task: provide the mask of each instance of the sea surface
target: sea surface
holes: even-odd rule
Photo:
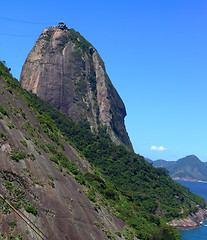
[[[207,240],[207,221],[204,221],[200,228],[189,230],[179,230],[182,236],[182,240]],[[190,190],[196,194],[197,194],[203,197],[207,200],[207,183],[201,182],[193,182],[177,180],[176,181],[187,187],[189,187]]]

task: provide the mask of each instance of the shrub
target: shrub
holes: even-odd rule
[[[9,116],[7,111],[0,103],[0,112],[4,115]]]
[[[9,86],[5,88],[6,90],[12,94],[13,94],[12,88]]]
[[[27,144],[25,140],[20,140],[20,144],[21,142],[26,148],[27,146]]]
[[[17,220],[13,219],[9,221],[9,224],[11,231],[15,228],[16,224],[16,221]]]
[[[23,238],[23,233],[21,231],[17,236],[18,240],[22,240]]]
[[[27,211],[27,212],[32,214],[36,216],[37,214],[37,209],[32,205],[29,206],[24,209]]]
[[[11,154],[11,159],[17,161],[18,163],[18,161],[26,158],[27,157],[27,153],[20,151],[15,151],[15,152]]]
[[[6,125],[11,129],[15,127],[15,123],[14,123],[11,121]]]
[[[8,191],[12,191],[14,189],[14,185],[8,180],[7,179],[4,183],[4,185]]]
[[[34,161],[36,158],[34,154],[32,153],[28,154],[27,154],[30,159]]]
[[[115,238],[109,230],[105,228],[100,229],[104,232],[105,232],[106,236],[110,239],[115,240]]]
[[[2,132],[0,132],[0,138],[4,141],[6,141],[8,139],[6,134]]]
[[[26,116],[25,112],[22,111],[21,114],[24,119],[26,119]]]
[[[115,232],[116,235],[120,237],[122,237],[121,233],[119,232]]]
[[[53,187],[51,188],[55,188],[55,185],[53,181],[49,180],[48,184],[51,186]]]
[[[9,237],[10,240],[15,240],[15,236],[12,234],[10,234]]]

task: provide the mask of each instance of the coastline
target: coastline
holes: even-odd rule
[[[184,219],[175,219],[171,222],[166,224],[169,224],[167,225],[172,226],[178,229],[190,229],[199,228],[201,224],[200,222],[205,221],[207,218],[207,210],[205,210],[200,208],[198,212],[194,213],[189,215],[188,218]]]
[[[199,180],[196,179],[184,178],[175,177],[171,179],[176,180],[178,180],[192,182],[198,182],[207,183],[207,181]]]

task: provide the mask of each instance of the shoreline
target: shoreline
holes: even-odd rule
[[[181,230],[182,229],[192,229],[199,228],[201,226],[201,222],[206,221],[207,217],[207,210],[202,209],[200,208],[198,212],[194,213],[189,215],[188,218],[182,219],[174,219],[172,222],[168,223],[167,224]]]
[[[177,180],[189,182],[196,182],[207,183],[207,181],[200,180],[194,179],[192,179],[184,178],[175,177],[171,179],[176,180]]]

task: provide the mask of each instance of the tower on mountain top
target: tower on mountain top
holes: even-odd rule
[[[58,24],[58,27],[61,29],[66,29],[67,28],[65,22],[64,21],[60,21]]]

